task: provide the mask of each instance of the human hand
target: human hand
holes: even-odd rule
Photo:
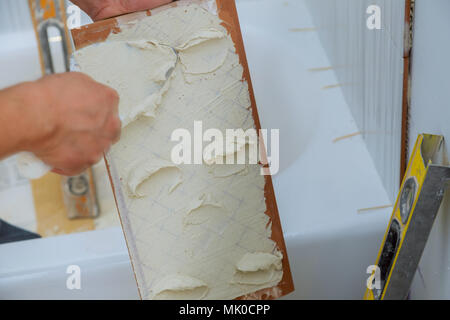
[[[91,17],[95,21],[99,20],[132,12],[144,10],[152,9],[165,4],[172,2],[172,0],[72,0],[73,3],[77,5]]]
[[[72,176],[80,173],[100,160],[103,154],[111,145],[119,139],[121,124],[118,114],[119,97],[116,91],[95,81],[88,76],[81,73],[72,72],[47,76],[29,85],[36,98],[31,108],[30,107],[26,115],[32,117],[35,124],[41,130],[36,130],[25,150],[32,152],[44,162],[53,168],[53,172],[64,175]]]

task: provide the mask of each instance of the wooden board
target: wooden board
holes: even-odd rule
[[[242,299],[274,299],[285,295],[293,291],[294,287],[279,215],[271,177],[270,175],[265,175],[265,185],[266,213],[270,218],[272,226],[272,238],[276,243],[283,256],[283,277],[279,284],[274,288],[264,289],[257,292],[239,298]],[[174,2],[166,6],[154,10],[134,13],[98,22],[72,30],[75,48],[80,49],[88,45],[104,41],[111,32],[116,33],[120,33],[120,24],[130,21],[149,16],[161,10],[179,5],[179,2]],[[236,50],[240,58],[240,62],[244,69],[243,78],[248,84],[253,116],[256,128],[261,129],[259,118],[245,52],[235,2],[232,0],[216,0],[218,16],[223,20],[223,25],[229,32],[235,44]],[[117,200],[117,196],[114,191],[119,213],[120,215],[120,209]],[[192,2],[200,2],[203,0],[192,0]],[[111,178],[111,173],[108,167],[108,169]]]
[[[409,153],[409,120],[410,98],[411,54],[412,50],[414,13],[414,3],[410,0],[406,0],[405,7],[405,31],[404,57],[403,84],[402,107],[402,126],[401,135],[400,180],[400,184],[401,186],[406,171]]]

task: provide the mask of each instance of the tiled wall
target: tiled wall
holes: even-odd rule
[[[392,201],[394,201],[399,188],[400,178],[401,132],[403,79],[403,45],[405,0],[306,0],[321,38],[322,43],[337,74],[345,96],[359,129],[362,133],[379,174]],[[378,5],[381,10],[382,30],[368,30],[367,25],[367,20],[369,16],[366,12],[369,5]]]

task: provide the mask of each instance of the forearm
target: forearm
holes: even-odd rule
[[[21,151],[34,151],[33,147],[37,141],[41,140],[51,130],[48,118],[49,114],[47,108],[43,108],[45,101],[43,101],[45,95],[39,90],[37,83],[33,82],[27,82],[0,91],[0,159]]]

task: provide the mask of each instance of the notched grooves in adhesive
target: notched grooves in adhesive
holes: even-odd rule
[[[181,173],[178,167],[169,161],[161,160],[156,161],[151,159],[142,159],[144,160],[139,160],[132,164],[127,171],[127,178],[128,196],[136,198],[141,198],[146,196],[146,194],[140,190],[144,183],[148,181],[158,173],[162,173],[163,170],[168,170],[172,169],[177,171],[176,177],[167,179],[173,181],[170,185],[168,189],[168,193],[171,193],[181,182]]]
[[[282,254],[280,251],[273,254],[262,252],[255,253],[247,253],[236,263],[236,271],[232,281],[232,283],[249,285],[255,285],[268,284],[274,282],[278,283],[281,279],[283,274],[282,269]]]
[[[169,275],[163,278],[156,284],[152,290],[154,295],[153,298],[155,300],[199,300],[204,298],[208,292],[209,288],[207,284],[201,280],[186,275],[180,274],[176,274],[172,275]]]

